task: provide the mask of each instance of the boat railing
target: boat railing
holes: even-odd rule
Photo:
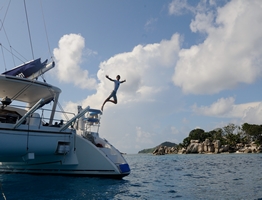
[[[65,124],[72,118],[75,116],[75,113],[62,111],[60,110],[55,110],[55,114],[56,113],[52,124],[49,124],[50,115],[54,111],[50,109],[38,108],[41,107],[41,102],[43,102],[39,100],[39,102],[34,106],[30,108],[26,106],[12,104],[12,106],[8,106],[1,110],[0,115],[0,123],[14,124],[13,128],[18,128],[21,124],[25,124],[30,126],[32,125],[40,127],[41,126],[61,127]]]
[[[98,133],[100,125],[100,120],[102,112],[100,110],[94,109],[89,109],[89,111],[87,115],[83,120],[85,123],[85,129],[86,131],[91,133],[92,132],[96,132]]]
[[[26,118],[32,114],[40,107],[44,100],[42,99],[40,99],[35,105],[28,110],[22,118],[17,121],[13,128],[15,129],[21,125],[25,120]]]
[[[50,115],[53,110],[49,109],[44,109],[42,108],[38,110],[42,111],[41,112],[41,118],[44,126],[60,127],[66,123],[72,118],[75,117],[75,113],[62,111],[60,110],[56,110],[55,112],[56,114],[54,119],[53,120],[53,124],[49,124]]]
[[[100,125],[100,121],[101,115],[102,114],[101,110],[89,108],[84,116],[83,116],[78,119],[76,128],[78,131],[79,135],[80,135],[91,142],[95,145],[97,145],[98,144],[94,141],[99,137],[98,134]],[[81,109],[83,108],[79,107],[79,112],[83,110]],[[99,144],[101,147],[103,146]]]
[[[79,111],[77,115],[72,118],[61,127],[59,131],[60,131],[60,132],[65,130],[66,129],[71,125],[72,125],[72,123],[78,120],[80,119],[78,118],[82,118],[87,112],[90,112],[90,108],[88,105],[85,109],[81,109],[83,108],[79,106],[78,111]]]
[[[40,128],[40,126],[58,127],[60,132],[65,130],[69,127],[76,128],[82,130],[87,134],[93,132],[98,132],[100,124],[100,115],[103,113],[99,110],[95,109],[91,109],[89,106],[84,109],[81,108],[77,114],[71,112],[67,112],[59,110],[54,110],[41,107],[43,100],[39,100],[33,107],[29,108],[25,106],[18,105],[14,105],[5,107],[3,111],[10,113],[0,113],[0,122],[5,123],[9,123],[14,124],[13,127],[14,129],[18,128],[22,124],[32,126]],[[14,112],[17,117],[13,121],[1,119],[5,117],[1,115],[4,114],[7,116],[11,114],[11,112],[14,116]],[[49,124],[51,113],[55,113],[54,117],[51,124]],[[78,126],[74,126],[77,121]]]

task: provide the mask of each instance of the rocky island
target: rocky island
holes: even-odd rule
[[[200,153],[198,154],[213,153],[261,153],[262,151],[262,145],[257,146],[255,143],[247,144],[245,144],[245,145],[241,143],[237,144],[235,148],[233,148],[228,145],[221,145],[221,142],[218,140],[211,142],[207,139],[203,142],[199,142],[199,140],[191,140],[190,145],[186,148],[180,148],[178,145],[176,146],[171,147],[160,145],[154,149],[152,153],[155,155],[176,154],[193,154]]]
[[[193,154],[224,153],[262,153],[262,125],[255,125],[244,123],[241,128],[233,124],[230,124],[222,128],[216,129],[210,132],[206,132],[201,129],[195,129],[190,132],[188,137],[183,140],[183,143],[177,144],[169,142],[165,142],[159,145],[154,148],[145,149],[137,153],[151,153],[155,155],[176,154]]]

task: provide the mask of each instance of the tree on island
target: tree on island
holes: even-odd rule
[[[224,146],[228,146],[228,152],[234,152],[237,150],[237,146],[242,146],[249,145],[252,143],[256,145],[257,147],[262,146],[262,125],[251,124],[245,123],[240,126],[238,126],[230,122],[228,125],[221,128],[217,128],[211,131],[207,132],[200,128],[194,129],[189,133],[188,137],[184,138],[183,142],[178,144],[171,143],[165,142],[155,147],[147,149],[143,149],[137,153],[153,153],[157,149],[161,147],[167,147],[171,148],[171,147],[175,148],[175,152],[179,151],[179,149],[186,149],[191,143],[191,141],[197,141],[202,144],[207,138],[211,142],[219,141],[220,144]]]
[[[191,140],[199,140],[199,142],[202,142],[208,139],[211,141],[220,140],[221,144],[224,145],[228,145],[233,148],[239,143],[246,144],[253,142],[258,145],[262,145],[262,125],[259,125],[244,123],[241,127],[236,125],[232,123],[227,124],[229,125],[222,127],[224,128],[218,128],[208,132],[206,132],[202,129],[195,129],[190,132],[188,137],[185,138],[182,143],[179,144],[180,147],[184,147],[185,148],[189,145]]]

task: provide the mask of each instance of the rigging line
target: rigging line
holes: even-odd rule
[[[5,67],[5,71],[7,71],[6,66],[5,58],[3,50],[3,48],[2,43],[1,45],[0,43],[2,52],[4,65]]]
[[[2,27],[6,37],[8,43],[10,48],[10,50],[12,57],[14,65],[15,68],[15,65],[14,54],[13,54],[11,45],[7,34],[4,27],[2,20],[0,20],[1,24],[2,22]],[[6,70],[7,70],[7,69],[6,68]]]
[[[67,116],[65,111],[63,109],[60,103],[59,102],[58,100],[57,103],[57,104],[60,109],[62,112],[62,113],[66,119],[68,121],[69,121],[69,117]],[[54,96],[54,92],[52,92],[51,88],[47,87],[48,90],[52,96]],[[56,94],[55,96],[57,98],[58,98]],[[55,101],[55,99],[52,100]]]
[[[29,59],[27,59],[21,54],[17,51],[11,46],[11,47],[18,55],[22,57],[25,61],[23,61],[13,54],[14,56],[22,62],[24,63],[24,62],[28,60]],[[11,53],[12,53],[12,52],[11,51]]]
[[[7,12],[9,8],[11,1],[12,0],[10,0],[8,4],[8,6],[5,14],[3,20],[1,28],[0,26],[0,32],[2,28],[7,14]]]
[[[30,42],[31,48],[33,58],[34,60],[34,55],[33,50],[32,41],[31,37],[29,24],[27,12],[25,0],[24,0],[24,4],[26,17],[28,30]]]
[[[14,53],[13,55],[12,47],[10,45],[10,49],[13,61],[14,67],[16,66],[14,58]]]
[[[31,79],[30,84],[28,84],[25,86],[10,99],[16,100],[17,96],[18,97],[31,86],[32,86],[35,81],[33,79],[32,81]],[[51,90],[50,89],[49,87],[48,89],[51,95],[53,94]]]
[[[46,80],[44,74],[41,74],[41,76],[44,82],[46,83]]]
[[[11,99],[16,100],[17,97],[19,96],[25,91],[32,85],[32,84],[33,83],[29,84],[22,88],[19,92],[14,95]]]
[[[69,117],[67,116],[60,103],[58,101],[57,103],[58,105],[63,114],[67,121],[69,121]]]
[[[50,46],[49,39],[48,37],[46,24],[43,10],[42,1],[40,0],[40,2],[42,14],[44,25],[46,37],[48,47],[49,53],[52,59],[53,61],[53,59]]]
[[[0,21],[2,25],[2,27],[1,27],[3,30],[5,34],[8,44],[10,45],[10,43],[9,39],[5,30],[3,21],[0,19]]]
[[[39,1],[40,3],[42,14],[43,21],[44,25],[46,38],[48,47],[48,49],[52,62],[53,60],[53,59],[50,46],[49,40],[47,32],[46,21],[45,23],[45,18],[43,10],[42,1],[41,0]],[[44,79],[44,74],[41,75],[41,76],[44,82],[46,82],[45,77]]]
[[[24,61],[14,54],[12,54],[14,53],[6,48],[6,47],[1,44],[4,49],[10,53],[19,60],[23,63],[24,63]],[[28,60],[24,57],[18,52],[13,48],[11,47],[13,46],[10,46],[11,48],[12,49],[20,56],[25,60]]]

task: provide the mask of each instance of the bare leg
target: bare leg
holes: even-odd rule
[[[101,111],[103,111],[103,108],[106,102],[111,102],[115,104],[117,104],[117,100],[110,100],[110,98],[107,98],[104,102],[101,108]]]
[[[108,100],[109,102],[113,102],[111,103],[117,104],[117,101],[113,100]]]
[[[103,111],[103,108],[105,104],[109,99],[107,98],[104,102],[101,108],[101,111]]]
[[[104,102],[101,108],[101,111],[103,111],[104,106],[106,102],[111,102],[115,104],[117,104],[117,100],[116,93],[112,92],[109,96]],[[113,97],[114,100],[109,100]]]

